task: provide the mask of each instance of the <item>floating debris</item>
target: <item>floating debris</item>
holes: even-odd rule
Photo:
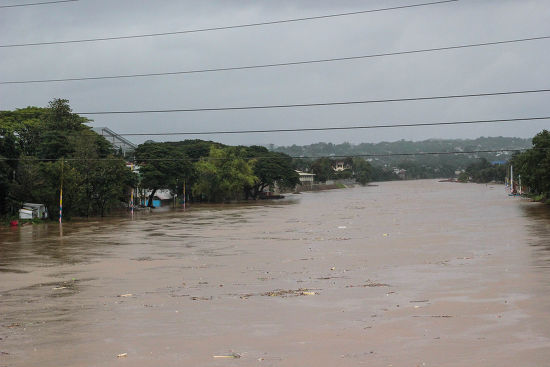
[[[200,297],[194,296],[190,298],[192,299],[190,300],[194,300],[196,301],[198,300],[203,301],[207,301],[212,300],[212,297]]]
[[[300,293],[303,295],[314,295],[318,294],[315,292],[309,291],[305,291]]]
[[[279,289],[261,294],[263,296],[276,297],[280,297],[284,298],[289,297],[304,296],[309,295],[307,296],[319,294],[316,292],[312,291],[308,289],[301,289],[301,288],[297,290],[283,290]]]
[[[23,326],[19,323],[13,323],[6,325],[1,325],[4,327],[9,328],[14,328]]]
[[[390,287],[390,285],[389,284],[373,282],[367,279],[366,284],[358,285],[350,285],[346,286],[346,288],[363,287],[363,288],[370,287]],[[386,293],[389,294],[391,293]]]
[[[225,355],[214,355],[213,358],[221,358],[232,359],[236,359],[241,358],[241,355],[237,353],[231,353],[233,354]]]

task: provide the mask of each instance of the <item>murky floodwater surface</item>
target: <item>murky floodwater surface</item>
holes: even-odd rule
[[[171,211],[98,221],[65,223],[61,234],[57,223],[0,230],[0,366],[391,366],[545,366],[550,359],[550,213],[547,207],[506,196],[501,186],[416,181],[383,183],[378,186],[293,195],[282,201],[241,205],[196,206],[186,211]]]

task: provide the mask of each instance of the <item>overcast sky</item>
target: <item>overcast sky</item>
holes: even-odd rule
[[[99,42],[29,47],[0,48],[0,81],[8,81],[177,71],[351,56],[550,35],[550,2],[546,0],[461,0],[444,4],[309,21],[180,35]],[[45,106],[54,98],[67,98],[74,111],[136,110],[305,103],[459,94],[550,88],[550,39],[530,42],[437,52],[274,68],[125,79],[29,84],[0,84],[0,110],[9,110],[30,106]],[[68,3],[0,9],[0,44],[52,41],[163,32],[241,24],[364,10],[427,2],[429,0],[250,0],[187,1],[179,0],[82,0]],[[120,133],[142,133],[342,126],[550,116],[550,93],[448,100],[269,110],[221,111],[131,115],[93,115],[93,126],[107,126]],[[550,129],[550,121],[442,127],[264,134],[152,137],[156,141],[204,138],[231,144],[308,144],[317,142],[352,143],[439,138],[473,138],[481,136],[506,136],[531,137],[544,128]],[[0,5],[35,2],[31,0],[0,0]],[[133,142],[142,143],[148,137],[130,137]]]

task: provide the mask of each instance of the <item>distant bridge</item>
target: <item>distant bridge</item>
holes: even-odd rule
[[[116,150],[121,150],[124,155],[128,152],[133,152],[137,147],[137,145],[131,142],[107,127],[93,127],[92,130],[98,134],[102,136],[113,145]]]

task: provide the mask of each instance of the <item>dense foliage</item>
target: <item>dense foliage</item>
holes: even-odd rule
[[[180,183],[183,185],[185,178],[189,176],[191,172],[191,164],[186,154],[181,151],[178,147],[171,144],[153,143],[148,143],[139,145],[135,152],[135,159],[139,166],[140,178],[140,186],[150,190],[148,202],[151,206],[157,189],[165,188],[169,188],[177,191]]]
[[[316,175],[314,180],[321,182],[325,182],[328,180],[342,180],[353,179],[361,185],[365,185],[371,181],[377,180],[383,176],[387,180],[396,178],[390,173],[386,174],[383,169],[376,169],[368,162],[361,157],[337,159],[322,157],[311,162],[300,159],[295,160],[295,165],[305,170],[310,171]],[[344,169],[340,171],[335,170],[338,163],[342,165]]]
[[[492,164],[485,159],[486,158],[482,158],[477,161],[471,164],[466,168],[464,172],[459,175],[458,180],[464,182],[470,181],[478,183],[483,183],[496,182],[503,183],[507,174],[507,164]]]
[[[185,193],[189,200],[214,202],[252,198],[256,199],[266,188],[294,188],[299,182],[299,177],[292,167],[292,159],[285,154],[272,152],[263,147],[228,146],[218,143],[199,140],[188,140],[179,142],[166,142],[162,143],[148,142],[140,145],[136,151],[136,161],[140,168],[141,186],[146,189],[151,190],[150,199],[159,188],[168,188],[178,193],[182,193],[184,183],[188,189]]]
[[[438,178],[449,178],[455,176],[455,171],[465,170],[469,165],[474,164],[482,157],[489,162],[500,161],[508,161],[513,154],[507,152],[483,153],[466,153],[469,152],[508,149],[523,149],[530,148],[531,144],[528,139],[497,137],[484,137],[476,139],[454,139],[450,140],[434,139],[416,142],[403,140],[394,142],[364,143],[355,145],[348,143],[337,144],[327,143],[319,143],[303,146],[292,145],[292,146],[271,147],[272,150],[298,157],[319,157],[372,155],[368,162],[372,165],[372,180],[377,181],[396,179],[393,169],[404,170],[400,178],[409,179]],[[313,160],[299,159],[294,165],[301,170],[312,170]],[[442,154],[414,155],[425,152],[466,152],[461,154]],[[321,167],[316,167],[323,179],[331,172],[323,171]]]
[[[539,195],[546,199],[550,198],[550,131],[544,130],[532,139],[533,148],[515,156],[512,160],[514,168],[514,180],[518,180],[520,175],[523,184],[530,188],[531,193]]]
[[[64,216],[83,216],[104,215],[122,201],[127,201],[129,196],[128,188],[133,185],[134,177],[122,158],[116,156],[108,142],[85,125],[87,119],[72,113],[67,100],[57,99],[50,102],[48,108],[30,107],[13,111],[0,111],[0,215],[14,215],[24,202],[29,202],[45,204],[52,218],[59,210],[59,200],[61,185],[63,183],[63,208]]]

